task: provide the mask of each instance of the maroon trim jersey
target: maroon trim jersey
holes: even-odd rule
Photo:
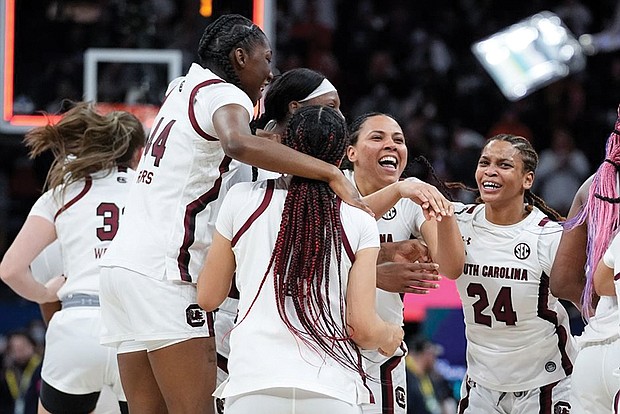
[[[240,293],[237,325],[230,332],[230,352],[228,363],[229,377],[216,391],[217,397],[227,397],[274,387],[293,387],[316,392],[355,404],[370,402],[371,394],[359,374],[345,367],[322,351],[311,347],[292,334],[281,319],[277,309],[272,272],[261,287],[261,283],[266,273],[280,226],[283,207],[291,176],[253,183],[242,183],[232,188],[226,196],[217,221],[217,231],[232,243],[236,262],[236,285]],[[362,210],[340,203],[340,210],[343,233],[343,245],[340,267],[342,277],[338,280],[335,252],[330,263],[330,308],[335,323],[339,323],[340,308],[343,304],[350,269],[356,252],[368,248],[379,248],[378,234],[374,219]],[[293,303],[287,301],[288,315],[294,315]],[[352,342],[348,342],[351,355],[356,355],[357,351]]]
[[[402,414],[406,413],[406,371],[404,357],[407,351],[404,345],[389,356],[384,356],[376,350],[366,350],[362,352],[367,364],[367,371],[371,379],[369,384],[376,399],[376,404],[362,405],[363,413],[381,413]],[[420,206],[409,199],[400,199],[400,200],[377,221],[378,228],[381,242],[395,242],[407,240],[413,237],[421,238],[421,228],[425,221],[424,215]],[[399,293],[388,292],[381,289],[376,289],[376,309],[378,314],[383,320],[403,326],[404,321],[404,313],[403,294]],[[354,171],[345,169],[344,175],[355,185]],[[415,178],[407,178],[407,180],[421,182]]]
[[[56,248],[56,254],[62,253],[62,259],[56,257],[59,263],[55,266],[54,273],[45,277],[57,276],[64,273],[68,281],[59,289],[58,296],[62,299],[71,293],[99,294],[99,265],[112,239],[116,236],[129,188],[135,177],[135,171],[122,167],[117,167],[112,170],[99,171],[84,179],[73,183],[65,188],[61,187],[45,192],[31,209],[30,215],[40,216],[54,223],[60,248]],[[43,274],[38,276],[44,278]]]
[[[550,292],[549,275],[562,232],[562,226],[548,219],[537,207],[522,221],[513,225],[496,225],[485,219],[485,205],[468,205],[456,204],[455,214],[463,239],[466,251],[464,271],[457,281],[457,287],[462,301],[466,327],[468,376],[476,382],[490,389],[507,392],[514,392],[532,389],[561,380],[571,374],[576,351],[569,327],[567,313],[563,306]]]
[[[225,105],[239,105],[245,109],[250,120],[254,110],[250,98],[237,87],[220,79],[209,70],[193,64],[186,76],[174,80],[169,86],[165,100],[154,122],[138,168],[137,177],[131,189],[121,227],[104,260],[104,265],[123,267],[153,278],[195,282],[210,244],[220,203],[231,182],[251,181],[251,168],[226,156],[216,135],[212,120],[215,111]]]

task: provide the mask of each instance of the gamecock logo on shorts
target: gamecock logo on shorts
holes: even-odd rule
[[[191,304],[186,310],[186,320],[189,325],[193,327],[202,327],[206,322],[206,312],[197,304]]]
[[[567,402],[563,401],[561,401],[554,404],[553,413],[556,414],[570,414],[571,405]]]

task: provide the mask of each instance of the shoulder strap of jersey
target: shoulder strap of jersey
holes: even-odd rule
[[[264,197],[261,203],[258,207],[246,221],[239,230],[233,237],[231,244],[234,247],[238,241],[241,236],[248,230],[251,225],[266,209],[270,202],[272,198],[275,184],[275,180],[271,179],[267,181],[267,186]]]

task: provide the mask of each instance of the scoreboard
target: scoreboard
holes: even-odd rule
[[[272,22],[275,0],[196,0],[194,5],[184,6],[187,2],[175,1],[179,8],[187,7],[194,8],[189,10],[176,10],[177,14],[169,17],[178,29],[173,39],[167,39],[171,45],[163,49],[154,46],[152,39],[159,23],[152,18],[171,11],[152,10],[154,3],[148,0],[115,3],[117,7],[103,6],[96,0],[0,0],[0,133],[21,134],[34,127],[54,122],[65,109],[67,100],[85,100],[97,102],[102,111],[122,109],[132,112],[148,126],[157,109],[169,80],[186,72],[194,56],[202,30],[213,20],[223,14],[236,13],[250,18],[261,27],[275,45],[275,35]],[[175,46],[176,38],[184,37],[187,51]]]

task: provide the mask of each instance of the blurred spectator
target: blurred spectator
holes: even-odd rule
[[[451,150],[447,155],[447,168],[450,181],[460,182],[471,188],[476,188],[475,173],[481,150],[485,143],[485,138],[480,134],[468,128],[459,127],[454,130]],[[459,190],[455,197],[456,200],[465,203],[472,203],[475,199],[474,193],[470,191]]]
[[[607,20],[607,24],[603,30],[594,34],[585,34],[579,38],[581,44],[586,46],[586,50],[591,54],[603,52],[611,52],[620,49],[620,2],[616,2],[615,10],[614,10],[612,18]]]
[[[542,197],[548,205],[552,207],[565,216],[568,212],[575,194],[577,190],[590,173],[590,165],[584,153],[576,147],[572,134],[567,130],[557,127],[552,134],[551,148],[541,151],[533,191]]]
[[[456,410],[456,402],[451,393],[451,388],[447,380],[440,375],[435,369],[436,358],[443,353],[443,348],[423,337],[415,337],[409,343],[409,353],[406,358],[407,370],[407,414],[453,414]]]
[[[26,331],[17,331],[8,335],[6,348],[4,356],[2,374],[0,378],[0,412],[7,414],[36,414],[37,412],[40,383],[41,356],[36,350],[36,344]]]
[[[492,125],[486,136],[491,137],[500,134],[511,134],[523,137],[529,141],[534,145],[534,137],[532,132],[528,125],[521,119],[521,104],[517,103],[512,103],[508,108],[503,111],[498,121]]]

